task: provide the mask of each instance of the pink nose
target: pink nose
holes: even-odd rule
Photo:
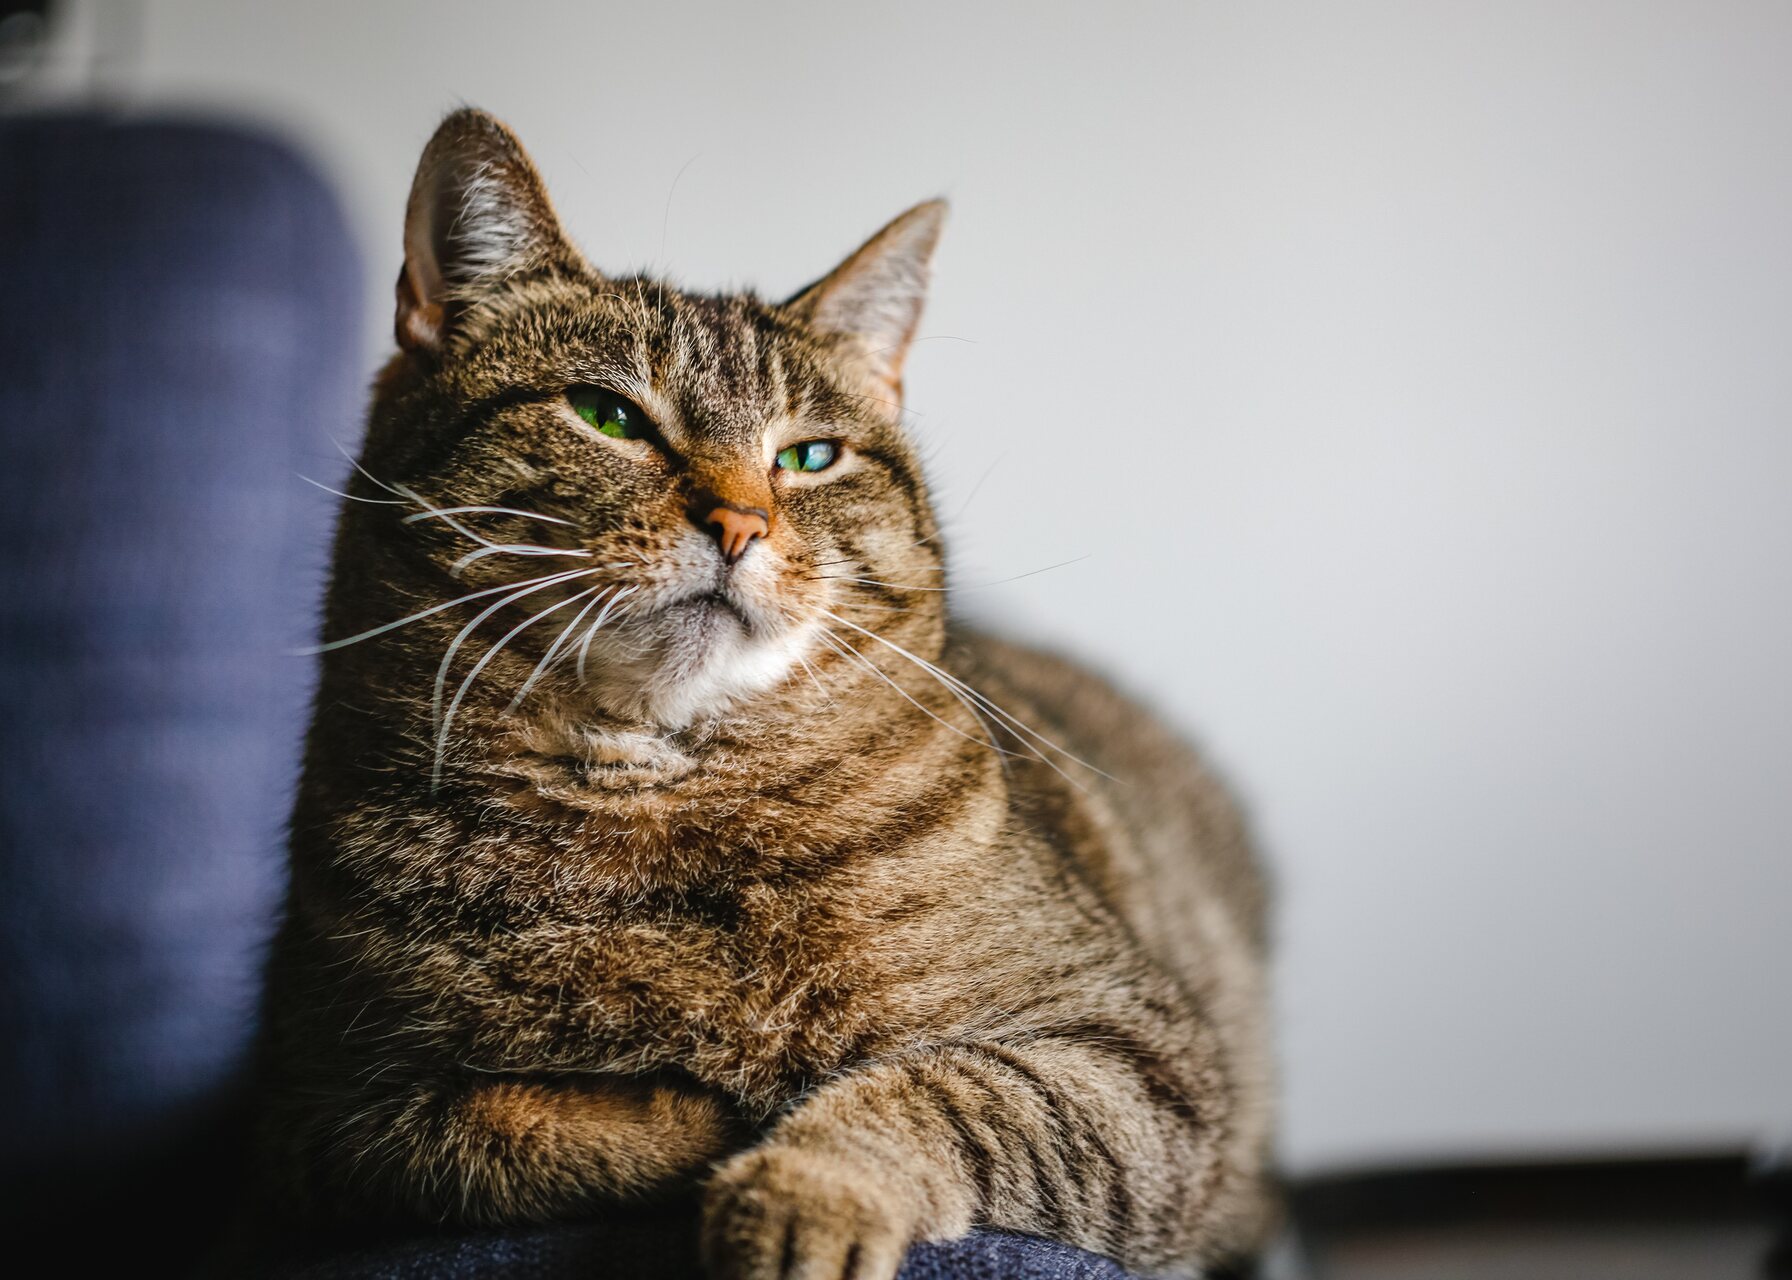
[[[737,562],[753,541],[769,534],[769,521],[765,512],[757,508],[741,510],[728,505],[718,504],[711,508],[699,522],[712,530],[725,560],[730,564]]]

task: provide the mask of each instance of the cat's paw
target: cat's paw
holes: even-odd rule
[[[747,1151],[723,1166],[711,1182],[705,1197],[702,1243],[704,1261],[711,1280],[893,1280],[914,1233],[910,1194],[863,1164],[810,1151],[773,1146]]]

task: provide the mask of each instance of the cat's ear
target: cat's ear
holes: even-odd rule
[[[546,265],[582,266],[582,261],[563,233],[538,172],[513,133],[494,116],[466,107],[446,117],[423,151],[408,200],[404,233],[404,264],[397,284],[396,338],[407,352],[432,354],[440,350],[461,309],[485,288]]]
[[[889,223],[827,276],[800,292],[788,304],[809,326],[822,332],[855,336],[862,341],[872,376],[894,388],[899,385],[902,366],[924,304],[930,261],[947,212],[946,202],[937,199],[918,204]]]

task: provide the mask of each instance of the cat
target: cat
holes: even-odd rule
[[[909,1244],[989,1226],[1055,1238],[1157,1273],[1190,1274],[1255,1252],[1275,1221],[1265,1000],[1266,890],[1237,810],[1213,775],[1148,713],[1074,665],[960,628],[949,619],[939,527],[900,411],[901,381],[945,207],[929,201],[898,217],[822,279],[782,304],[600,274],[572,247],[520,142],[494,117],[469,109],[450,114],[424,150],[406,211],[393,358],[376,380],[364,449],[339,524],[325,611],[325,655],[292,830],[290,892],[267,978],[264,1164],[285,1212],[495,1225],[575,1217],[646,1196],[701,1194],[701,1255],[716,1280],[891,1279]]]

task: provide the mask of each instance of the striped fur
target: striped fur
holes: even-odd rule
[[[1269,1065],[1264,1033],[1264,893],[1233,804],[1197,759],[1139,708],[1078,668],[952,626],[936,522],[898,410],[900,350],[911,332],[939,211],[925,206],[791,303],[689,294],[652,280],[602,277],[560,236],[533,169],[502,125],[468,111],[451,116],[424,157],[400,292],[400,354],[379,381],[354,496],[341,517],[325,638],[347,637],[477,591],[487,595],[327,654],[293,829],[291,897],[268,980],[265,1152],[271,1195],[285,1212],[491,1223],[573,1217],[606,1203],[703,1187],[705,1256],[717,1278],[891,1277],[906,1245],[987,1224],[1054,1237],[1174,1274],[1253,1251],[1268,1228]],[[721,581],[716,548],[689,514],[696,489],[750,496],[772,529],[736,566],[740,621],[691,610],[691,584]],[[629,395],[659,424],[659,444],[599,438],[565,408],[565,388],[597,382]],[[769,467],[772,444],[822,435],[843,442],[841,470],[796,479]],[[628,585],[614,622],[588,636],[582,677],[554,627]],[[468,624],[505,586],[558,569],[588,570]],[[962,678],[1014,718],[1010,722],[930,676],[904,654]],[[446,735],[431,682],[458,635],[444,690],[460,698]],[[481,555],[457,524],[499,547],[531,546],[558,556]],[[435,518],[410,504],[516,510]],[[417,229],[418,206],[453,216]]]

